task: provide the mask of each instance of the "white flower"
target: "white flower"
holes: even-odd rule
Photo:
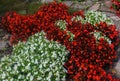
[[[14,70],[17,70],[17,66],[18,67],[15,63],[14,68]]]
[[[22,75],[20,75],[19,74],[18,79],[21,79],[22,77]]]
[[[67,22],[64,20],[59,20],[55,22],[55,26],[56,24],[59,28],[60,26],[60,29],[65,30],[66,28]]]
[[[113,23],[112,19],[108,18],[107,17],[104,13],[96,11],[87,11],[85,15],[85,17],[84,22],[88,22],[94,25],[97,23],[100,23],[100,21],[105,22],[110,25],[110,24],[114,24]]]
[[[6,75],[3,71],[2,75],[2,79],[5,79]]]
[[[11,78],[10,81],[13,81],[13,78]]]
[[[97,43],[99,39],[100,41],[100,38],[104,38],[110,45],[112,41],[111,42],[110,38],[109,38],[104,35],[103,37],[102,32],[98,32],[95,31],[90,34],[93,34],[96,39]]]
[[[31,73],[28,73],[27,76],[30,77],[31,75]]]
[[[28,64],[25,68],[25,69],[30,70],[31,66],[30,68],[30,63],[28,63]]]
[[[34,76],[31,75],[30,77],[30,81],[33,81],[34,77]]]
[[[42,77],[38,77],[37,80],[42,80]]]

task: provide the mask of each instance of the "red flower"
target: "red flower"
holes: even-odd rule
[[[110,44],[110,46],[113,50],[114,49],[114,45],[112,44]]]
[[[77,46],[77,42],[73,41],[73,46]]]
[[[102,48],[101,44],[100,46],[99,44],[98,49],[101,50]]]

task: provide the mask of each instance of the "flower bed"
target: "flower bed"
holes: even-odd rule
[[[46,80],[57,81],[63,81],[65,80],[65,73],[63,70],[58,70],[63,67],[67,70],[66,74],[67,74],[66,78],[70,78],[76,81],[120,81],[119,79],[114,79],[109,73],[105,72],[104,68],[106,64],[111,65],[114,59],[117,57],[115,49],[119,42],[118,36],[118,32],[115,25],[113,23],[111,19],[106,17],[106,15],[100,12],[96,12],[90,11],[88,11],[85,15],[83,11],[75,12],[71,15],[68,13],[68,7],[65,5],[61,3],[57,3],[53,2],[55,3],[50,3],[47,5],[40,7],[40,9],[33,15],[22,16],[14,12],[10,13],[7,13],[2,19],[2,28],[7,30],[8,32],[12,34],[11,40],[10,40],[13,45],[15,45],[14,47],[12,56],[5,57],[3,58],[12,63],[17,62],[17,59],[12,61],[9,61],[11,57],[11,59],[15,57],[22,57],[19,59],[26,59],[24,58],[24,53],[26,54],[25,56],[27,56],[31,58],[31,60],[34,59],[32,68],[33,67],[39,67],[39,65],[38,65],[34,65],[35,59],[37,60],[41,58],[41,61],[47,59],[55,60],[50,56],[44,56],[44,54],[49,52],[54,55],[55,54],[57,60],[56,61],[59,65],[53,68],[58,68],[56,69],[52,70],[51,69],[49,73],[51,73],[51,71],[56,73],[55,79],[54,77],[54,73],[49,75],[43,76],[47,78],[45,78],[41,77],[41,72],[36,75],[37,76],[42,78],[46,81]],[[43,31],[46,33],[45,37],[50,41],[55,41],[66,47],[64,48],[64,49],[60,46],[55,46],[57,47],[52,46],[51,49],[47,49],[48,46],[43,49],[39,50],[47,43],[45,42],[39,42],[45,38],[40,35],[40,41],[39,38],[35,33],[39,33],[39,32]],[[4,73],[4,70],[8,67],[9,67],[4,60],[1,60],[1,65],[0,65],[3,70],[1,70],[1,73]],[[46,71],[47,71],[51,64],[50,62],[46,61],[48,65],[47,67],[41,68],[39,69]],[[35,38],[34,39],[34,35],[32,40],[28,39],[28,37],[34,34],[35,34]],[[29,63],[28,61],[27,64],[21,68],[25,69]],[[32,72],[36,72],[37,71],[33,69],[29,70]],[[16,76],[18,80],[18,76],[21,74],[18,71],[18,75],[14,75]],[[20,41],[24,41],[26,43],[17,43]],[[49,79],[46,77],[51,77],[49,76],[53,76],[53,78]],[[11,76],[10,73],[7,73],[7,76]],[[32,81],[37,79],[32,77]],[[23,60],[21,63],[27,62]],[[53,49],[51,50],[55,52],[54,53],[49,50]],[[69,52],[69,54],[67,54],[67,49]],[[57,54],[59,57],[61,58],[57,58]],[[29,74],[29,71],[25,73]],[[62,80],[60,77],[64,77]],[[66,56],[66,53],[68,57],[64,57]],[[40,66],[42,66],[43,65],[41,63]],[[65,59],[67,59],[66,63]],[[28,79],[30,80],[30,76]],[[3,77],[3,75],[0,76]]]

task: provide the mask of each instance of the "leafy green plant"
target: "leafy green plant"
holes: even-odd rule
[[[7,56],[3,57],[0,61],[0,80],[3,81],[3,80],[8,81],[36,81],[34,80],[41,81],[64,81],[66,73],[64,67],[63,69],[63,65],[66,59],[66,56],[68,52],[65,47],[61,45],[56,42],[47,40],[44,35],[46,34],[42,31],[41,33],[38,33],[30,37],[27,42],[20,42],[16,45],[14,46],[13,53],[11,56]]]

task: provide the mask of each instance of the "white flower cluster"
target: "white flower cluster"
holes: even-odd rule
[[[11,56],[7,56],[3,57],[0,61],[0,81],[65,81],[65,78],[66,72],[63,66],[63,65],[67,59],[66,58],[68,52],[65,47],[60,44],[59,44],[56,42],[47,40],[44,35],[44,32],[40,32],[30,37],[26,43],[19,42],[15,47],[14,45],[13,54]]]
[[[107,37],[104,35],[103,37],[102,32],[97,32],[95,31],[93,32],[92,33],[96,39],[96,43],[97,42],[101,39],[99,38],[104,38],[104,40],[108,42],[110,45],[112,41]]]
[[[84,20],[81,16],[77,15],[78,16],[73,16],[71,20],[72,21],[76,21],[74,22],[82,21],[80,22],[84,23]]]
[[[73,40],[75,36],[74,34],[69,31],[67,31],[67,35],[70,35],[69,41],[73,41]]]
[[[66,28],[67,22],[64,20],[59,20],[55,22],[55,25],[59,27],[60,27],[61,30],[65,30],[66,32]],[[67,35],[70,35],[70,37],[69,41],[73,41],[73,39],[75,35],[69,31],[67,29]]]
[[[101,12],[95,11],[87,11],[85,14],[85,20],[84,18],[85,22],[88,22],[94,25],[97,23],[100,23],[100,21],[105,22],[110,25],[111,24],[113,24],[113,21],[109,18],[106,16],[107,15]]]
[[[60,29],[65,30],[66,28],[67,22],[64,20],[59,20],[55,22],[55,25],[60,27]]]
[[[96,23],[100,23],[100,21],[105,22],[110,25],[110,24],[114,24],[113,23],[112,19],[111,19],[106,16],[107,15],[101,12],[95,11],[87,11],[85,14],[85,18],[82,18],[82,17],[78,15],[73,17],[71,20],[74,21],[81,21],[83,23],[87,23],[87,22],[92,24],[95,25]]]

